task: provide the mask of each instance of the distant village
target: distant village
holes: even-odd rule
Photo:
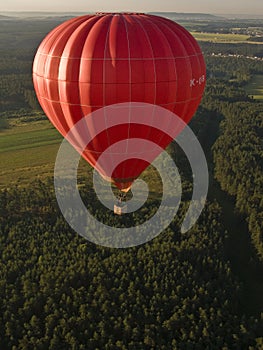
[[[211,56],[216,57],[224,57],[224,58],[228,57],[245,58],[258,61],[263,61],[263,58],[255,56],[247,56],[239,54],[229,54],[223,53],[225,54],[221,53],[212,53]]]

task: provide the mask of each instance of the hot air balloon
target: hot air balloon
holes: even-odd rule
[[[39,46],[33,63],[33,81],[37,97],[46,115],[61,134],[65,137],[74,125],[84,117],[90,115],[89,125],[87,125],[87,132],[96,127],[95,111],[109,106],[128,102],[133,103],[141,102],[147,104],[159,106],[170,111],[188,123],[194,114],[201,100],[205,84],[205,62],[199,45],[189,32],[178,24],[166,18],[148,14],[134,13],[98,13],[71,19],[63,23],[50,32]],[[109,127],[108,123],[102,119],[99,121],[101,130],[86,147],[82,154],[83,158],[95,168],[98,159],[105,149],[117,142],[126,139],[128,144],[132,139],[144,137],[164,148],[171,142],[171,138],[152,125],[132,123],[128,114],[123,113],[123,124]],[[104,178],[114,183],[124,193],[129,190],[133,182],[150,163],[137,155],[130,157],[128,153],[126,158],[112,171],[107,170],[107,163],[97,168]],[[69,140],[78,150],[78,134],[74,140]]]

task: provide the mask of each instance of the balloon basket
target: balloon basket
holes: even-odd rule
[[[121,203],[121,206],[118,202],[118,204],[115,204],[114,207],[114,214],[118,215],[122,215],[127,213],[127,204]]]
[[[118,203],[114,204],[114,214],[118,215],[122,215],[127,213],[127,205],[125,201],[126,199],[126,193],[120,191],[118,196],[117,198],[117,202]]]

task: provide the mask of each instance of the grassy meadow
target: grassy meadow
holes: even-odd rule
[[[261,74],[257,74],[259,75],[254,75],[246,87],[245,86],[247,93],[250,95],[248,96],[253,96],[254,99],[261,100],[263,101],[263,75]]]
[[[0,130],[0,162],[1,166],[0,173],[0,189],[11,187],[15,185],[21,186],[25,186],[29,184],[33,181],[39,179],[51,178],[53,174],[56,157],[59,147],[62,141],[62,137],[58,132],[51,124],[48,120],[43,121],[24,123],[13,125],[8,129]],[[150,186],[150,191],[154,186],[156,194],[161,192],[162,186],[159,182],[157,173],[151,166],[143,172],[142,177]],[[79,184],[87,181],[92,181],[92,169],[90,165],[81,158],[78,170],[78,176]]]
[[[13,126],[8,129],[0,131],[0,160],[1,164],[0,177],[0,188],[10,187],[15,184],[27,184],[32,180],[39,178],[43,178],[52,174],[56,155],[61,139],[61,138],[57,131],[47,122],[37,122]]]
[[[199,41],[208,41],[216,43],[240,43],[244,42],[247,43],[250,41],[247,41],[249,37],[249,35],[241,34],[220,34],[216,33],[196,32],[194,31],[190,33]]]

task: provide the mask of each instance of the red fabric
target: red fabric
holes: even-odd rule
[[[171,111],[188,123],[199,105],[205,85],[205,65],[202,53],[195,39],[182,27],[173,21],[157,16],[142,14],[101,14],[81,16],[65,22],[50,32],[40,45],[35,57],[33,68],[33,78],[36,94],[43,109],[50,120],[64,137],[72,126],[82,118],[92,112],[105,106],[123,102],[142,102],[159,105]],[[129,132],[119,125],[107,132],[107,142],[102,132],[93,143],[86,148],[83,156],[93,167],[100,153],[108,146],[110,142],[131,137]],[[126,162],[130,166],[121,165],[116,168],[113,175],[116,179],[137,177],[147,166],[146,162],[134,159],[135,169],[130,161]],[[151,130],[151,139],[160,144],[163,148],[167,146],[171,140],[167,135],[160,136],[158,131]],[[140,126],[137,131],[136,137],[140,137],[143,133]],[[125,188],[124,182],[118,180],[120,188]],[[145,134],[149,134],[149,129],[145,124]],[[127,116],[124,116],[124,125],[128,122]],[[112,176],[104,169],[108,177]],[[94,151],[99,153],[94,157]]]

